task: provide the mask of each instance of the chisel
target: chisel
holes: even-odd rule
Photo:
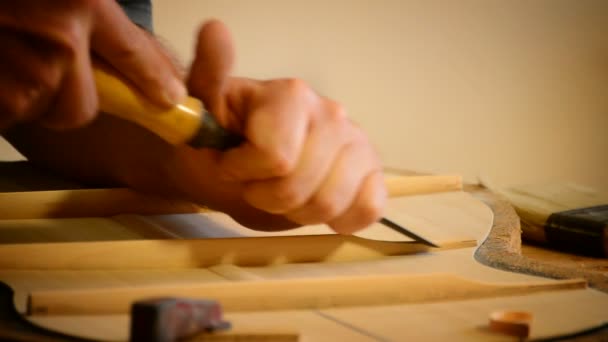
[[[137,124],[151,131],[172,145],[186,144],[198,148],[212,148],[224,150],[240,145],[243,141],[242,137],[221,127],[210,112],[206,111],[201,101],[189,96],[181,103],[168,110],[163,110],[152,104],[131,85],[126,82],[111,68],[97,63],[94,67],[94,74],[98,95],[100,111],[119,117]],[[439,247],[435,244],[413,233],[392,221],[382,217],[380,223],[420,243],[433,247]]]
[[[96,62],[93,69],[99,102],[99,111],[136,123],[154,133],[164,140],[173,145],[187,144],[196,148],[208,147],[223,150],[238,146],[244,139],[239,135],[228,131],[218,124],[213,115],[206,111],[201,101],[193,97],[189,96],[179,104],[167,110],[158,107],[152,104],[133,86],[123,79],[111,68]]]

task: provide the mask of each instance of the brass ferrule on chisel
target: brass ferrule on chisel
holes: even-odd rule
[[[172,145],[188,144],[194,147],[208,147],[222,150],[237,146],[244,140],[238,135],[228,131],[218,124],[213,115],[206,111],[201,101],[193,97],[188,96],[182,102],[167,110],[150,103],[139,91],[122,78],[113,70],[109,67],[96,62],[93,69],[98,95],[100,111],[135,123],[149,130]]]

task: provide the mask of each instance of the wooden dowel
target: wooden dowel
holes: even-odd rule
[[[225,311],[254,311],[320,309],[337,307],[390,305],[405,303],[454,300],[527,294],[542,291],[586,288],[586,282],[582,279],[554,281],[541,281],[522,284],[494,284],[471,281],[460,277],[448,274],[428,274],[426,275],[388,275],[253,281],[246,281],[226,283],[210,283],[173,286],[147,287],[132,287],[105,289],[39,291],[31,293],[28,299],[28,314],[33,315],[58,315],[121,314],[128,313],[132,301],[156,297],[183,297],[195,299],[209,298],[219,301]]]
[[[129,189],[119,188],[105,189],[59,190],[43,191],[13,192],[0,193],[0,219],[28,219],[51,218],[80,217],[103,217],[124,214],[139,214],[146,215],[201,212],[209,210],[187,201],[171,200],[139,193]],[[462,181],[460,176],[439,176],[406,176],[387,177],[386,183],[390,197],[405,196],[430,193],[462,190]]]

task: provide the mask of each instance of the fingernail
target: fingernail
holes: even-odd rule
[[[182,81],[177,78],[172,78],[165,90],[164,96],[167,103],[172,105],[176,105],[182,102],[187,95],[187,91]]]

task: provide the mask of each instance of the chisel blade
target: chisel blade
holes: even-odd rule
[[[379,222],[384,225],[403,235],[408,237],[412,239],[417,242],[421,243],[428,246],[437,248],[439,246],[432,242],[404,228],[400,225],[389,219],[385,217],[382,217]]]

